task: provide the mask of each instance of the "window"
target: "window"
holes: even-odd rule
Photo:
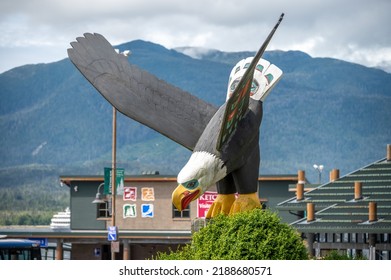
[[[103,203],[98,203],[97,206],[97,218],[111,218],[111,203],[108,202],[110,201],[107,201]]]
[[[172,206],[173,212],[173,216],[174,220],[176,218],[190,218],[190,205],[187,206],[185,210],[184,208],[183,211],[179,211],[174,205]]]

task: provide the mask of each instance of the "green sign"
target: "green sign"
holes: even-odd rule
[[[112,168],[105,167],[104,170],[104,194],[112,194]],[[116,168],[116,194],[120,193],[117,191],[119,190],[123,190],[124,182],[124,169],[122,168]]]

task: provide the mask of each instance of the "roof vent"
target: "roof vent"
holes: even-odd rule
[[[330,176],[330,182],[332,182],[339,179],[339,169],[333,169],[332,171],[331,169]]]
[[[305,171],[303,170],[298,170],[298,183],[301,184],[305,184]]]
[[[315,220],[315,207],[314,203],[307,203],[307,222],[311,222]]]
[[[362,182],[358,181],[355,181],[354,184],[354,200],[361,200],[363,198],[362,195]]]
[[[377,221],[377,203],[375,202],[369,202],[369,214],[368,219],[369,217],[369,222],[373,222]]]
[[[302,201],[304,198],[304,185],[303,183],[300,183],[296,184],[296,200],[298,201]]]

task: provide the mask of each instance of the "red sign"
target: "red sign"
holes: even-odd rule
[[[206,215],[209,209],[216,198],[217,196],[217,192],[208,192],[209,191],[206,192],[198,198],[197,203],[197,217],[202,218],[204,218]]]
[[[137,195],[137,188],[135,187],[124,187],[123,200],[127,200],[136,201]]]

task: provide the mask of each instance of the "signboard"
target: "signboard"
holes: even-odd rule
[[[144,201],[154,201],[155,199],[154,192],[154,188],[152,187],[145,187],[141,189],[141,199]]]
[[[112,194],[112,168],[106,167],[104,169],[104,193],[105,195],[110,194]],[[122,168],[116,168],[116,194],[121,194],[123,193],[124,185],[124,169]]]
[[[114,226],[109,226],[108,231],[108,241],[117,241],[118,237],[118,227]]]
[[[111,251],[115,253],[119,253],[120,251],[120,243],[118,242],[112,242],[111,245]]]
[[[96,257],[100,257],[101,253],[101,248],[94,248],[94,256]]]
[[[46,238],[29,238],[30,239],[28,240],[39,241],[41,249],[42,248],[48,247],[48,239]]]
[[[135,187],[124,187],[123,198],[124,201],[136,201],[137,199],[137,188]]]
[[[136,208],[136,204],[124,204],[123,207],[123,218],[135,218],[137,215]]]
[[[154,216],[154,209],[153,204],[142,204],[141,207],[141,211],[142,209],[141,214],[142,218],[153,218]]]
[[[208,211],[211,206],[216,198],[218,194],[217,192],[207,191],[197,199],[197,217],[200,218],[205,218]],[[237,192],[235,195],[236,199],[238,196]]]
[[[202,218],[204,218],[206,215],[210,207],[217,196],[217,192],[213,192],[207,191],[197,199],[197,217]]]

